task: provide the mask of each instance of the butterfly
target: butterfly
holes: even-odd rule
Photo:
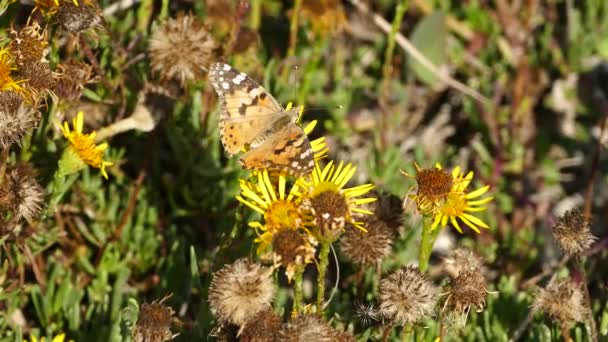
[[[271,171],[284,171],[297,176],[308,174],[314,169],[314,154],[309,139],[301,127],[296,123],[299,117],[298,108],[287,110],[280,105],[278,101],[253,79],[247,75],[224,63],[213,63],[209,68],[209,79],[219,98],[221,106],[221,111],[219,119],[219,127],[221,142],[227,154],[231,157],[244,149],[248,151],[239,159],[244,169],[265,169]]]

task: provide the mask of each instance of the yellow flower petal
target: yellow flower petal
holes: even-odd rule
[[[478,197],[486,193],[489,189],[490,188],[489,185],[487,185],[485,186],[480,188],[467,194],[465,197],[468,199],[470,199]]]

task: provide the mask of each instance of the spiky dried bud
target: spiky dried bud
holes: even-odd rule
[[[13,57],[16,64],[20,67],[28,64],[44,62],[48,62],[46,59],[48,42],[46,30],[42,30],[40,26],[36,21],[18,31],[13,29],[10,32],[11,42],[8,47],[10,52]]]
[[[478,313],[484,309],[487,292],[485,279],[479,268],[463,268],[457,277],[451,279],[449,287],[448,296],[445,304],[451,312],[461,317],[463,322],[465,322],[469,312],[473,307]]]
[[[174,338],[175,336],[171,330],[172,325],[179,325],[180,321],[174,316],[174,312],[172,308],[163,304],[163,302],[169,297],[165,297],[159,301],[150,303],[151,304],[145,303],[141,306],[137,323],[133,332],[135,342],[159,342],[168,341]]]
[[[349,335],[345,333],[336,331],[324,320],[318,316],[309,314],[300,316],[283,325],[278,334],[278,340],[285,342],[300,342],[317,341],[321,342],[340,341],[349,341],[348,339],[344,339]]]
[[[272,277],[272,270],[255,263],[247,259],[239,259],[233,263],[214,273],[209,290],[209,303],[221,322],[242,326],[255,317],[257,313],[269,309],[276,290]]]
[[[189,14],[179,13],[177,17],[166,20],[154,28],[150,40],[149,49],[152,69],[160,74],[162,80],[174,79],[179,80],[183,86],[188,82],[202,77],[204,70],[200,67],[209,65],[211,61],[215,59],[215,51],[219,46],[208,31],[206,27],[201,24],[197,18]]]
[[[84,31],[92,27],[100,25],[102,21],[101,12],[97,4],[91,1],[85,1],[78,6],[70,2],[66,2],[60,6],[55,15],[55,20],[67,31],[71,33],[76,33]]]
[[[438,290],[426,276],[417,267],[409,265],[402,268],[381,279],[379,286],[379,312],[385,318],[391,320],[396,324],[400,325],[404,325],[418,322],[433,315],[438,295]]]
[[[358,229],[347,229],[340,239],[340,250],[343,255],[356,265],[361,267],[374,266],[378,265],[385,258],[391,254],[393,238],[391,231],[383,221],[377,220],[369,220],[365,223],[366,233]]]
[[[292,229],[283,229],[273,235],[273,239],[272,243],[274,255],[281,265],[286,268],[286,276],[290,282],[293,278],[297,268],[312,262],[314,260],[315,252],[316,240],[312,237],[308,235],[304,235]]]
[[[15,111],[15,105],[19,102],[15,96],[9,95],[3,95],[9,97],[9,102],[4,103],[0,103],[0,148],[6,148],[14,143],[18,143],[21,141],[22,137],[29,133],[37,124],[39,120],[39,115],[36,109],[32,108],[23,102],[21,102]]]
[[[245,342],[257,342],[274,341],[282,323],[280,318],[273,310],[266,310],[259,313],[245,325],[240,335],[240,341]]]
[[[563,252],[569,255],[579,254],[588,249],[596,239],[591,233],[589,224],[580,211],[576,209],[566,211],[561,217],[553,228],[553,235]]]
[[[531,308],[536,312],[543,312],[559,322],[563,327],[571,327],[573,322],[582,322],[589,311],[585,304],[584,297],[581,287],[577,285],[568,279],[560,279],[554,276],[547,285],[545,289],[540,289]]]
[[[4,181],[0,181],[0,207],[5,207],[11,211],[16,215],[29,221],[33,219],[41,212],[44,195],[44,191],[35,179],[36,173],[34,169],[29,164],[21,164],[11,169],[7,170]]]
[[[83,91],[86,84],[92,83],[96,80],[93,76],[93,69],[91,65],[81,62],[72,60],[58,65],[54,90],[55,93],[59,99],[69,102],[73,102],[79,99]]]

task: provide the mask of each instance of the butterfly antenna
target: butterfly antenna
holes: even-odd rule
[[[333,298],[337,291],[340,278],[340,268],[337,255],[332,243],[332,245],[330,245],[332,253],[334,257],[336,265],[336,280],[330,296],[328,300],[324,303],[323,309],[326,309],[329,304]]]

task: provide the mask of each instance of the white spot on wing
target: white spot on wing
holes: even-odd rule
[[[227,90],[227,89],[231,88],[230,87],[228,83],[223,83],[221,84],[223,88]]]

